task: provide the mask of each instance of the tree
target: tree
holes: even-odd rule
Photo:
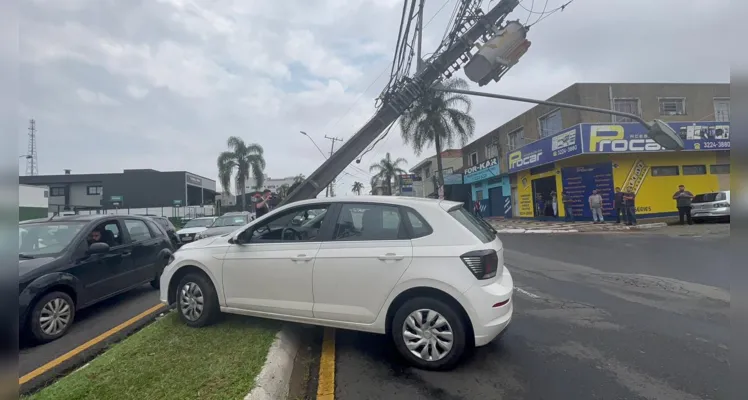
[[[398,158],[393,161],[389,152],[387,152],[385,158],[381,159],[379,163],[372,164],[369,169],[370,172],[374,172],[375,174],[372,179],[373,183],[375,179],[376,181],[386,185],[388,191],[387,195],[392,195],[393,180],[399,183],[399,175],[408,173],[399,166],[402,164],[407,164],[407,161],[403,158]]]
[[[292,193],[306,178],[303,174],[300,174],[296,176],[295,175],[293,184],[288,188],[287,193],[288,194]]]
[[[474,134],[475,124],[473,117],[469,115],[472,105],[470,99],[464,95],[432,90],[427,90],[423,96],[408,110],[400,117],[400,125],[403,139],[406,144],[411,144],[416,155],[420,155],[423,149],[433,144],[436,150],[438,186],[444,186],[443,169],[441,154],[445,144],[449,149],[458,141],[462,148]],[[445,89],[467,89],[468,85],[466,81],[460,78],[454,78],[441,83]]]
[[[290,186],[287,184],[282,184],[282,185],[278,187],[277,192],[279,198],[283,199],[290,193],[289,188],[290,190]]]
[[[356,195],[361,195],[361,193],[364,187],[363,183],[357,181],[353,183],[352,188],[352,192],[358,194]]]
[[[230,187],[231,179],[235,173],[235,183],[237,190],[237,195],[241,195],[242,205],[242,210],[246,210],[246,192],[245,190],[247,178],[251,175],[255,178],[256,186],[262,187],[264,183],[264,171],[266,164],[263,155],[263,148],[258,144],[253,143],[247,144],[240,138],[232,135],[227,141],[227,145],[230,150],[221,153],[217,160],[219,179],[223,189],[224,193],[231,195]]]

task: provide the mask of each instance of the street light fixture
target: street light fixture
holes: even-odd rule
[[[431,88],[437,91],[492,98],[544,105],[562,108],[566,108],[626,117],[636,121],[640,123],[648,129],[648,137],[667,150],[684,150],[684,142],[675,131],[666,123],[660,120],[656,119],[650,124],[637,115],[623,112],[572,104],[532,99],[512,96],[455,89],[446,89],[438,83]]]
[[[20,158],[18,159],[22,158],[29,159],[34,158],[30,155],[22,155],[18,157]]]

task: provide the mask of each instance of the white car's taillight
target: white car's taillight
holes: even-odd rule
[[[464,263],[475,277],[480,280],[484,280],[492,278],[496,276],[499,268],[499,258],[497,252],[493,249],[488,249],[473,251],[463,254],[461,258]]]

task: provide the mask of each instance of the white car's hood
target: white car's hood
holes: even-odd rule
[[[180,230],[176,232],[178,235],[189,234],[195,234],[207,230],[207,227],[193,227],[191,228],[185,228]]]
[[[228,245],[228,240],[232,237],[229,235],[224,236],[214,236],[202,239],[189,243],[182,245],[179,250],[186,250],[203,248],[210,247],[220,246],[224,246]]]

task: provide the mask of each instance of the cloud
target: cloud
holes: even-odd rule
[[[336,0],[271,2],[256,0],[160,0],[154,1],[34,0],[23,3],[20,29],[21,77],[26,87],[22,95],[19,122],[19,152],[26,151],[25,127],[29,118],[37,120],[40,174],[53,174],[69,168],[76,172],[115,172],[127,168],[152,168],[162,170],[187,170],[207,177],[216,177],[215,157],[226,148],[226,139],[233,134],[264,147],[270,177],[310,174],[324,159],[302,130],[326,153],[331,145],[325,136],[348,139],[374,114],[374,100],[387,82],[402,8],[402,0]],[[724,82],[729,80],[728,48],[723,26],[729,0],[712,0],[706,8],[698,2],[626,0],[577,0],[531,28],[532,48],[500,82],[480,89],[543,99],[576,82]],[[411,167],[434,151],[429,148],[418,158],[403,144],[396,126],[340,178],[338,192],[349,192],[353,180],[369,182],[368,166],[389,153],[407,158]],[[526,104],[475,99],[476,138],[529,108]],[[437,14],[425,29],[424,52],[432,51],[442,38],[456,0],[443,7],[444,1],[426,2],[426,20]],[[509,18],[533,23],[539,16],[518,8]],[[547,9],[554,9],[566,1],[550,0]]]

